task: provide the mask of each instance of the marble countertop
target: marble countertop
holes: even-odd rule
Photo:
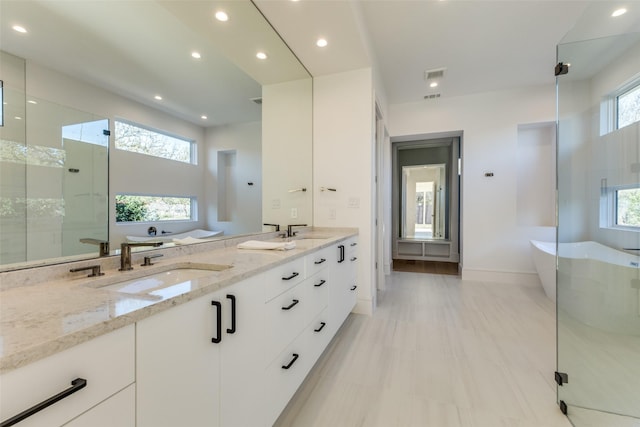
[[[317,250],[334,244],[357,234],[357,229],[334,229],[326,228],[321,230],[321,238],[307,238],[296,240],[296,248],[284,251],[236,249],[239,239],[229,239],[200,252],[155,258],[153,266],[141,267],[137,255],[132,272],[119,272],[112,256],[107,266],[103,266],[104,276],[93,278],[86,277],[87,272],[70,274],[63,278],[45,279],[38,283],[13,284],[0,289],[0,373],[7,372],[140,320],[171,307],[215,291]],[[145,294],[129,294],[98,287],[164,271],[170,266],[181,263],[194,263],[231,265],[228,269],[211,273],[191,281],[189,286],[163,293]],[[34,274],[46,274],[47,266],[33,269]],[[9,281],[6,273],[1,273],[0,280]],[[68,270],[74,265],[70,264],[64,267]],[[256,235],[255,240],[261,239],[262,235]],[[102,259],[92,260],[94,264]],[[314,229],[310,233],[320,233]],[[302,237],[315,237],[310,234]],[[251,239],[245,235],[244,240]]]

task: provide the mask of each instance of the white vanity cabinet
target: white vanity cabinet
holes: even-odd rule
[[[137,327],[137,427],[214,426],[237,426],[258,425],[262,413],[261,408],[262,386],[260,380],[264,364],[260,348],[263,337],[263,294],[261,284],[256,278],[243,281],[213,293],[179,305],[138,322]]]
[[[63,392],[69,393],[67,396],[18,423],[19,427],[33,427],[37,426],[50,427],[61,426],[70,421],[74,427],[97,427],[91,420],[91,416],[107,406],[110,411],[119,412],[118,426],[135,426],[134,409],[134,396],[130,393],[120,394],[133,384],[135,379],[134,364],[134,325],[130,325],[73,347],[20,368],[8,372],[0,376],[0,421],[4,422]]]
[[[329,288],[329,315],[331,336],[333,336],[355,306],[357,297],[357,273],[358,253],[357,249],[358,243],[357,237],[353,237],[333,247],[334,251],[330,265],[330,275],[331,285]]]

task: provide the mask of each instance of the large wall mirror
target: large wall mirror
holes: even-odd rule
[[[175,235],[194,229],[206,229],[225,236],[272,230],[262,224],[312,223],[311,164],[312,78],[250,0],[192,1],[23,0],[0,2],[0,79],[3,83],[3,125],[0,129],[0,170],[2,181],[0,188],[0,270],[99,256],[99,241],[109,240],[112,250],[131,237],[147,237],[152,226],[159,237]],[[177,146],[184,146],[189,153],[176,161]],[[217,12],[225,12],[226,19],[216,19]]]

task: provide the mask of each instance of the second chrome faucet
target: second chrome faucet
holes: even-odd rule
[[[162,242],[136,242],[134,243],[122,243],[120,257],[121,255],[120,263],[120,267],[119,271],[128,271],[133,269],[132,262],[131,247],[139,247],[143,246],[152,247],[157,247],[162,245]]]

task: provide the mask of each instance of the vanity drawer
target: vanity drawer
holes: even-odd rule
[[[309,277],[322,270],[326,268],[330,264],[331,256],[334,252],[334,248],[329,247],[320,250],[305,257],[306,267],[306,277]]]
[[[267,303],[265,313],[266,334],[265,339],[266,361],[269,362],[300,334],[303,329],[313,319],[312,308],[312,301],[313,293],[308,281],[305,281]]]
[[[134,382],[135,348],[134,325],[130,325],[58,353],[18,369],[7,372],[0,377],[3,392],[0,396],[0,420],[4,421],[66,390],[78,390],[52,405],[18,423],[20,427],[44,426],[49,427],[60,426],[91,408]],[[76,379],[86,380],[86,387],[76,387],[83,382]],[[72,381],[76,384],[73,388]]]
[[[285,350],[279,353],[275,359],[267,368],[265,375],[265,393],[263,401],[266,409],[265,416],[267,425],[272,425],[276,420],[291,398],[295,393],[302,382],[313,365],[314,361],[309,353],[309,347],[310,333],[301,333],[295,340],[287,346]]]
[[[328,269],[324,269],[304,281],[300,286],[306,286],[310,289],[309,302],[306,308],[309,312],[308,317],[308,321],[310,321],[327,307],[329,298],[330,277]]]
[[[284,292],[300,283],[305,277],[305,258],[299,258],[283,265],[275,267],[272,269],[264,273],[265,293],[265,301],[269,301]]]

